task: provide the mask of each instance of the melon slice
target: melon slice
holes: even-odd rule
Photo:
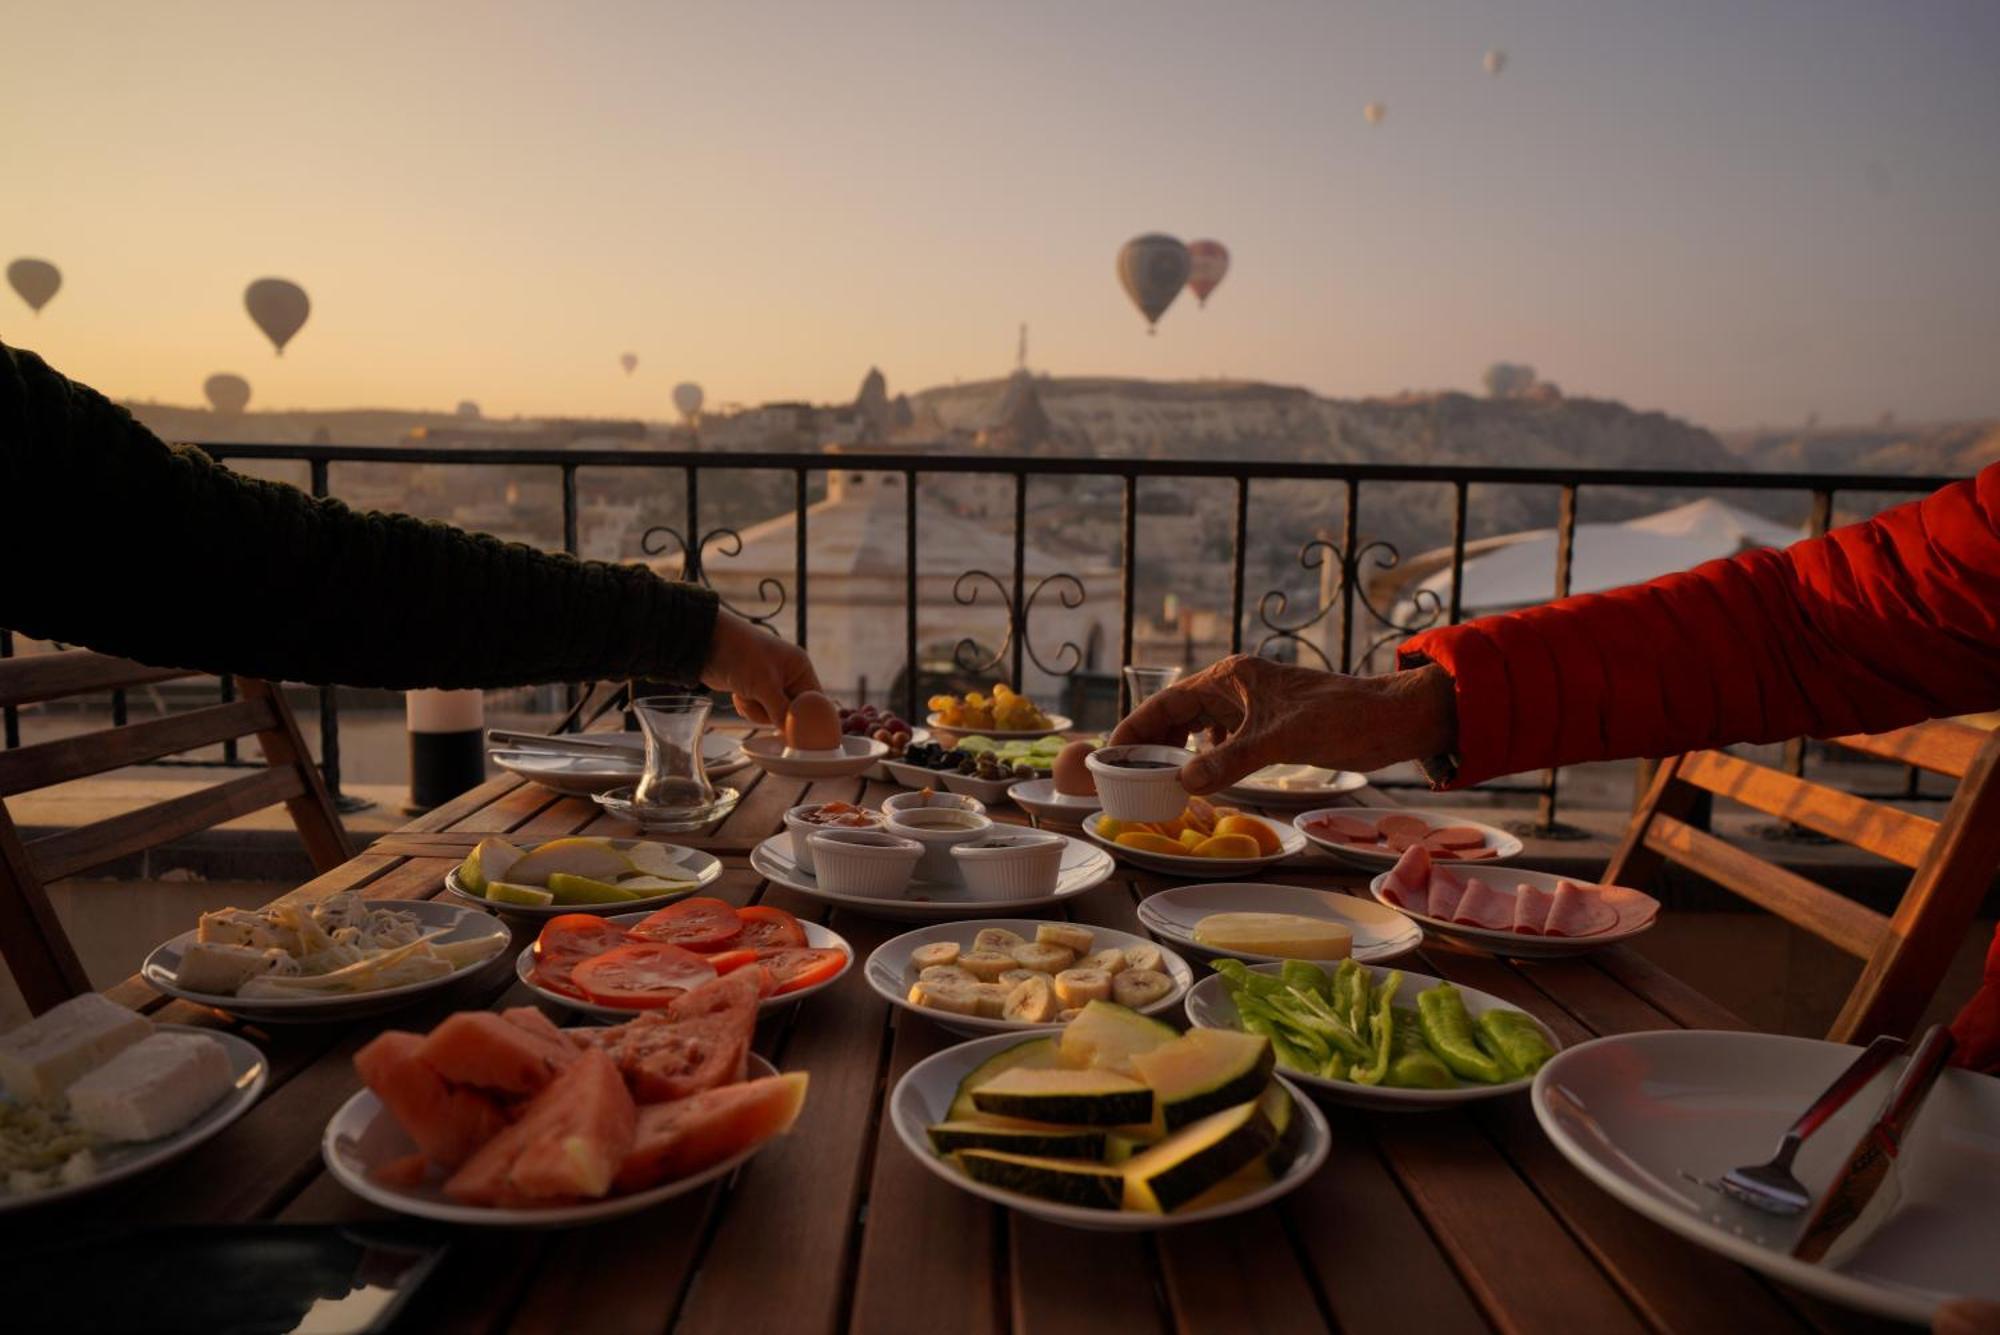
[[[529,1103],[520,1120],[485,1145],[443,1185],[447,1195],[465,1204],[492,1205],[598,1198],[606,1194],[635,1140],[637,1110],[614,1063],[601,1051],[584,1053]]]
[[[1086,1004],[1079,1015],[1065,1026],[1058,1043],[1063,1065],[1081,1068],[1090,1067],[1126,1074],[1133,1072],[1129,1061],[1135,1053],[1149,1051],[1179,1037],[1172,1027],[1114,1003],[1094,999]]]
[[[640,1108],[635,1140],[615,1178],[620,1191],[632,1191],[693,1175],[789,1131],[803,1107],[808,1083],[807,1072],[794,1072],[714,1088],[678,1101]]]
[[[575,1059],[575,1049],[565,1041],[534,1032],[495,1013],[466,1011],[452,1014],[423,1039],[419,1057],[445,1079],[458,1085],[512,1094],[532,1094],[543,1088]]]
[[[1054,1068],[1062,1063],[1056,1038],[1046,1037],[1026,1041],[1005,1049],[989,1058],[964,1077],[956,1090],[947,1115],[948,1121],[964,1121],[978,1116],[978,1109],[973,1099],[973,1092],[982,1085],[1004,1071],[1018,1067],[1037,1069]]]
[[[354,1055],[355,1068],[363,1081],[428,1159],[446,1168],[457,1168],[506,1127],[506,1118],[498,1103],[479,1091],[451,1086],[418,1055],[426,1041],[421,1035],[391,1029],[378,1035]]]
[[[632,874],[636,869],[631,859],[599,838],[571,837],[551,841],[540,846],[513,863],[505,879],[514,884],[546,887],[551,874],[560,873],[606,882],[615,881],[619,876]]]
[[[486,895],[489,883],[508,881],[508,872],[524,855],[523,850],[503,838],[491,837],[483,840],[474,848],[458,869],[458,880],[465,890],[474,895]]]
[[[1167,1130],[1175,1131],[1225,1108],[1257,1099],[1269,1080],[1275,1059],[1269,1041],[1264,1037],[1232,1030],[1197,1028],[1177,1040],[1131,1058],[1134,1069],[1158,1100]]]
[[[1135,1079],[1109,1071],[1065,1068],[1037,1069],[1019,1066],[1001,1073],[972,1090],[972,1102],[980,1112],[1051,1123],[1092,1126],[1117,1126],[1148,1121],[1153,1111],[1153,1092]]]
[[[1266,1157],[1279,1139],[1260,1102],[1254,1100],[1223,1109],[1191,1124],[1124,1163],[1124,1208],[1164,1214],[1184,1206],[1252,1164],[1269,1171]]]
[[[1113,1210],[1119,1209],[1127,1189],[1121,1168],[1079,1159],[1045,1157],[984,1149],[967,1149],[954,1155],[961,1168],[971,1179],[993,1186],[1074,1206]]]

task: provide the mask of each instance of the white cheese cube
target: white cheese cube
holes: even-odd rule
[[[56,1102],[74,1080],[153,1032],[151,1023],[133,1011],[96,993],[86,993],[63,1003],[0,1038],[0,1080],[15,1099]]]
[[[78,1125],[100,1137],[116,1141],[154,1140],[182,1129],[219,1100],[234,1083],[227,1051],[208,1035],[161,1032],[147,1037],[73,1083],[68,1092],[71,1114]]]

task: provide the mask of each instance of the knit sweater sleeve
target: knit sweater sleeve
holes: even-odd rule
[[[0,346],[0,627],[156,664],[282,680],[391,688],[483,688],[633,676],[693,683],[705,661],[719,606],[711,590],[664,581],[641,567],[575,559],[404,515],[362,511],[279,484],[237,475],[194,448],[169,446],[100,394],[57,373],[37,355]]]

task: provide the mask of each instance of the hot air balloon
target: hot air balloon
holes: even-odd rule
[[[683,382],[675,387],[672,393],[673,403],[686,419],[692,420],[700,413],[704,400],[704,393],[701,386],[692,382]]]
[[[1498,76],[1504,69],[1508,58],[1503,50],[1493,49],[1486,52],[1483,59],[1483,66],[1488,74]]]
[[[625,372],[628,376],[633,373],[638,363],[637,354],[626,352],[620,356],[620,362]]]
[[[456,407],[455,414],[458,418],[475,420],[481,418],[481,410],[477,401],[465,400],[459,402]]]
[[[251,385],[239,375],[219,373],[209,377],[204,383],[204,392],[214,412],[222,416],[233,417],[241,413],[251,398]]]
[[[1205,307],[1206,299],[1225,277],[1229,266],[1229,253],[1222,243],[1211,240],[1199,240],[1188,244],[1191,261],[1191,271],[1187,286],[1197,295],[1200,306]]]
[[[1149,323],[1149,334],[1154,333],[1157,321],[1171,305],[1187,282],[1192,264],[1188,247],[1176,238],[1160,234],[1145,234],[1128,241],[1119,251],[1116,267],[1119,279],[1129,297]]]
[[[304,324],[310,312],[310,303],[306,293],[296,284],[281,278],[261,278],[250,283],[245,292],[245,305],[252,319],[273,343],[278,355]]]
[[[1364,108],[1364,117],[1370,125],[1379,125],[1383,120],[1386,114],[1386,104],[1379,102],[1369,102]]]
[[[7,275],[10,285],[37,314],[60,289],[62,278],[56,266],[44,260],[29,258],[19,258],[8,264]]]

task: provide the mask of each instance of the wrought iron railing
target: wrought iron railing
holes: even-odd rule
[[[1149,478],[1218,480],[1233,485],[1229,650],[1310,654],[1330,669],[1351,671],[1381,646],[1418,629],[1461,620],[1470,487],[1485,486],[1555,489],[1559,497],[1551,597],[1569,592],[1580,494],[1586,487],[1791,494],[1809,499],[1810,532],[1825,532],[1839,494],[1925,494],[1955,479],[1851,474],[1561,468],[1191,459],[1045,457],[844,449],[837,454],[303,445],[217,443],[200,446],[216,459],[306,464],[312,495],[330,496],[330,468],[337,463],[555,469],[560,477],[562,549],[579,552],[578,473],[586,468],[681,474],[684,504],[682,526],[655,525],[643,532],[640,556],[681,552],[684,578],[713,584],[705,552],[724,561],[742,549],[742,534],[728,526],[703,527],[701,485],[704,474],[789,473],[793,480],[794,559],[790,587],[776,577],[761,580],[758,596],[772,606],[740,612],[773,632],[789,608],[793,641],[808,645],[809,480],[816,474],[890,474],[902,478],[904,541],[903,716],[919,719],[919,481],[924,477],[996,475],[1012,479],[1012,567],[1006,576],[977,567],[959,573],[952,589],[956,603],[971,608],[986,590],[998,596],[1006,618],[998,648],[982,656],[973,637],[961,638],[953,654],[959,669],[982,673],[1004,667],[1018,684],[1027,665],[1057,677],[1077,672],[1084,654],[1067,640],[1046,657],[1034,645],[1032,614],[1045,593],[1067,608],[1078,607],[1084,588],[1076,576],[1061,572],[1031,580],[1025,569],[1029,482],[1038,478],[1109,478],[1119,483],[1122,539],[1118,557],[1121,664],[1133,661],[1140,482]],[[1339,533],[1308,539],[1296,555],[1302,571],[1323,571],[1333,591],[1303,616],[1291,615],[1290,594],[1274,587],[1247,604],[1251,485],[1258,482],[1333,483],[1344,489]],[[1395,544],[1366,536],[1361,519],[1363,490],[1401,482],[1449,487],[1452,499],[1449,597],[1417,592],[1405,613],[1379,606],[1367,588],[1366,573],[1392,569],[1403,559]],[[1537,829],[1556,833],[1559,774],[1550,770],[1533,780],[1485,785],[1487,789],[1535,796]],[[318,692],[321,763],[335,792],[340,782],[339,703],[332,688]],[[4,719],[6,745],[19,745],[19,722],[11,709]],[[0,630],[0,657],[13,652],[12,636]],[[1788,757],[1795,770],[1803,765],[1803,749],[1795,744]],[[1325,648],[1305,633],[1329,628]]]

